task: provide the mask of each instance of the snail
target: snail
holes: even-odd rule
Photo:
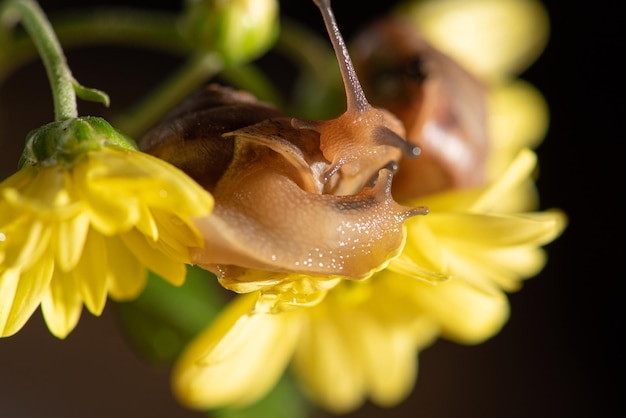
[[[347,111],[337,118],[325,121],[292,118],[247,93],[213,84],[207,86],[183,103],[139,141],[140,149],[178,166],[214,195],[215,205],[212,214],[195,221],[205,240],[204,248],[191,250],[192,262],[215,273],[222,282],[235,291],[247,291],[273,284],[271,275],[247,274],[251,271],[283,273],[328,278],[364,279],[385,266],[403,247],[405,235],[402,223],[409,217],[427,214],[427,208],[402,206],[393,199],[391,192],[393,174],[402,156],[413,158],[419,154],[419,148],[405,140],[403,124],[389,112],[371,106],[363,93],[328,0],[313,0],[321,12],[338,59],[347,97]],[[259,283],[250,283],[259,277],[265,278]]]
[[[482,185],[485,180],[485,166],[489,148],[486,114],[486,87],[451,58],[430,45],[416,27],[399,16],[388,16],[372,24],[356,35],[350,46],[355,67],[359,70],[364,89],[374,104],[386,108],[402,121],[407,131],[407,140],[421,148],[420,159],[403,159],[400,163],[401,168],[394,179],[393,194],[398,201],[405,201],[427,194],[455,188],[466,188]]]

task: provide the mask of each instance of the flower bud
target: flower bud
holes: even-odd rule
[[[184,28],[194,48],[218,51],[222,56],[226,65],[234,65],[255,59],[269,49],[278,35],[278,14],[279,8],[277,0],[187,0],[183,22]]]

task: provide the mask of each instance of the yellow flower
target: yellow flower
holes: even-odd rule
[[[448,192],[425,199],[434,209],[428,216],[407,221],[408,241],[402,254],[369,280],[358,282],[343,281],[328,291],[325,298],[314,306],[275,313],[274,302],[262,293],[238,297],[213,325],[195,339],[178,361],[173,374],[174,391],[183,404],[198,409],[246,405],[257,400],[273,386],[292,358],[294,369],[306,392],[320,405],[333,412],[342,413],[355,409],[368,398],[382,406],[395,405],[411,393],[417,373],[417,352],[429,344],[439,335],[461,343],[477,343],[497,333],[508,317],[508,303],[504,291],[517,290],[520,280],[536,274],[544,264],[545,258],[540,246],[553,240],[563,229],[566,218],[559,212],[506,214],[497,212],[500,202],[510,196],[535,167],[534,153],[526,149],[499,181],[480,190]]]
[[[417,366],[414,348],[429,343],[435,335],[436,328],[407,309],[408,301],[400,288],[389,288],[386,282],[376,280],[355,283],[344,281],[331,291],[324,301],[312,308],[298,309],[276,314],[265,311],[265,299],[257,293],[240,296],[224,311],[213,325],[195,339],[180,358],[173,372],[174,391],[180,401],[188,407],[200,409],[228,406],[245,406],[259,399],[274,385],[291,360],[305,388],[321,405],[335,412],[345,412],[361,404],[367,395],[379,403],[387,405],[395,403],[408,394],[413,386]]]
[[[430,317],[439,326],[444,337],[463,343],[478,343],[494,335],[508,319],[508,302],[504,291],[511,292],[520,289],[520,281],[538,273],[546,262],[545,252],[539,247],[553,241],[565,228],[566,218],[561,211],[527,212],[510,213],[512,206],[509,199],[515,200],[516,195],[535,168],[536,158],[533,152],[527,149],[522,151],[502,176],[488,187],[466,191],[452,191],[422,198],[419,202],[426,203],[432,208],[428,218],[407,220],[408,240],[401,256],[392,261],[383,276],[385,280],[399,280],[393,273],[413,279],[412,283],[405,282],[406,292],[415,304],[417,312]],[[525,209],[525,202],[521,200],[520,209]]]
[[[158,159],[134,150],[102,120],[83,118],[48,127],[31,138],[46,137],[46,141],[30,140],[24,159],[27,163],[16,173],[0,184],[0,335],[8,336],[18,332],[40,304],[50,332],[62,339],[75,327],[84,304],[91,313],[98,315],[102,312],[108,294],[117,301],[134,298],[145,286],[147,267],[175,285],[183,282],[189,260],[188,247],[202,246],[202,240],[192,223],[193,216],[206,214],[212,207],[212,197],[179,170]],[[54,144],[47,140],[57,135],[59,140]]]
[[[329,280],[326,287],[302,286],[303,278],[286,272],[276,279],[282,287],[272,294],[271,288],[236,298],[211,326],[193,341],[176,363],[172,377],[175,395],[184,405],[198,409],[248,405],[260,399],[276,382],[290,364],[306,393],[321,406],[336,413],[345,413],[357,408],[367,399],[382,406],[393,406],[410,394],[417,374],[417,353],[440,336],[462,344],[476,344],[496,334],[508,318],[509,306],[506,294],[519,289],[523,280],[536,275],[547,261],[542,246],[554,240],[562,231],[567,221],[563,213],[556,210],[538,212],[533,177],[537,158],[531,148],[541,140],[547,124],[547,109],[540,94],[525,82],[507,80],[531,54],[527,52],[513,58],[485,59],[474,67],[464,62],[487,82],[487,125],[490,153],[477,170],[485,170],[483,181],[466,188],[442,188],[404,201],[408,206],[425,205],[430,209],[429,215],[405,219],[406,239],[401,252],[368,279],[360,281]],[[464,10],[492,5],[497,13],[507,6],[477,0],[460,2],[441,1]],[[440,13],[420,15],[420,24],[436,26],[457,10],[449,8]],[[537,47],[536,41],[532,48],[496,45],[486,49],[486,54],[503,51],[530,51]],[[518,13],[525,2],[504,1],[512,14]],[[525,42],[529,39],[518,35],[502,38],[503,42]],[[303,294],[318,296],[305,299],[307,303],[298,303]],[[533,27],[524,21],[512,29]],[[516,17],[523,20],[533,13],[523,13]],[[289,309],[291,299],[300,309]],[[528,2],[533,11],[537,4]],[[426,5],[438,2],[417,2]]]

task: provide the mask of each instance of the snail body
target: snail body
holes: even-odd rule
[[[327,193],[327,173],[332,164],[325,158],[320,146],[320,135],[317,131],[294,127],[293,119],[285,116],[276,109],[239,91],[213,84],[205,87],[177,109],[143,137],[139,143],[142,150],[153,154],[179,167],[214,195],[215,205],[211,215],[197,220],[196,225],[205,238],[205,248],[192,250],[192,261],[226,279],[231,280],[248,269],[331,277],[365,278],[384,265],[401,249],[404,239],[402,222],[410,216],[425,213],[425,209],[404,207],[396,203],[391,196],[392,171],[382,164],[368,177],[354,194],[338,195]]]
[[[314,0],[322,14],[339,60],[348,99],[347,112],[335,119],[323,121],[290,118],[271,106],[254,99],[251,95],[215,85],[208,86],[177,109],[140,141],[140,147],[181,168],[213,194],[215,202],[213,213],[195,222],[205,239],[204,248],[191,250],[192,262],[214,272],[223,283],[231,283],[234,290],[251,287],[236,285],[249,279],[248,271],[261,271],[330,278],[365,279],[384,266],[403,249],[405,234],[403,223],[408,217],[427,213],[427,208],[400,206],[391,195],[392,174],[403,154],[417,156],[419,149],[405,140],[403,124],[389,112],[370,106],[364,95],[331,11],[328,1]],[[274,284],[269,274],[268,285]]]

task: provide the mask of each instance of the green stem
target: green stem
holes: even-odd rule
[[[218,53],[202,53],[190,57],[180,70],[171,77],[154,92],[144,99],[133,109],[125,114],[113,123],[120,131],[132,137],[137,137],[143,133],[176,104],[180,102],[201,84],[222,70],[224,66]]]
[[[47,73],[53,96],[55,120],[60,121],[78,117],[76,97],[73,78],[58,40],[50,23],[37,2],[32,0],[8,0],[0,11],[2,18],[9,18],[11,12],[15,12],[29,35],[32,39],[41,57]]]

